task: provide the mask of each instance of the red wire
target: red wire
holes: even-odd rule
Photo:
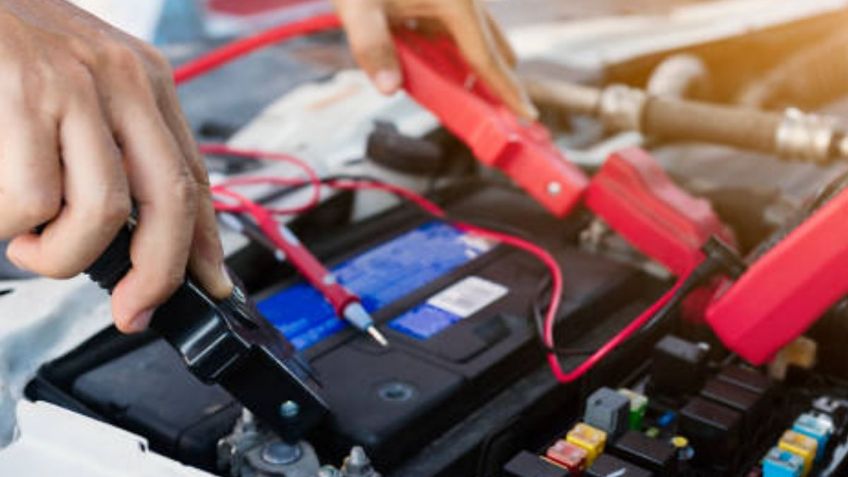
[[[223,65],[267,46],[291,39],[325,31],[338,29],[341,25],[340,21],[335,14],[326,14],[286,24],[276,27],[254,36],[235,41],[208,53],[175,69],[174,74],[175,83],[179,85],[205,74]]]
[[[547,357],[549,365],[556,379],[562,383],[570,383],[576,381],[584,375],[649,321],[663,307],[670,301],[686,280],[688,273],[678,279],[677,283],[657,301],[601,347],[579,365],[569,372],[563,371],[558,357],[555,352],[549,352]],[[554,340],[553,336],[555,316],[546,316],[544,330],[544,339],[547,346],[554,350]],[[556,291],[554,287],[552,293]]]
[[[293,215],[307,211],[320,204],[321,194],[321,180],[313,168],[303,160],[287,154],[235,148],[222,144],[202,144],[198,147],[202,154],[211,155],[223,155],[249,159],[263,159],[292,164],[305,172],[308,180],[296,179],[275,179],[274,185],[290,186],[303,184],[307,182],[311,184],[313,192],[307,203],[301,206],[289,208],[262,208],[274,215]],[[213,187],[213,190],[225,190],[229,187],[268,183],[268,180],[258,180],[248,177],[230,179]],[[220,203],[215,207],[222,212],[238,213],[247,211],[243,206],[236,206]]]

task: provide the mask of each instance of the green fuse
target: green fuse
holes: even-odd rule
[[[627,389],[619,389],[618,392],[626,397],[630,400],[629,427],[632,430],[640,431],[642,428],[644,419],[648,405],[648,398],[643,395]]]

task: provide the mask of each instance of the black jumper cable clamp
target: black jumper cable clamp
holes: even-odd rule
[[[172,296],[155,311],[150,327],[169,343],[179,354],[190,371],[204,383],[220,385],[262,422],[274,431],[285,441],[295,443],[307,432],[317,426],[328,412],[326,404],[307,381],[315,379],[308,367],[285,337],[256,310],[242,289],[237,284],[229,299],[215,300],[188,277]],[[130,256],[131,228],[127,226],[121,230],[105,252],[85,273],[109,293],[132,267]]]

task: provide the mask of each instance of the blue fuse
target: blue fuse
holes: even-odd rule
[[[816,461],[821,460],[824,456],[828,442],[833,433],[834,427],[833,422],[827,415],[814,415],[810,413],[805,413],[798,417],[795,422],[792,429],[794,431],[812,438],[817,441],[817,446]]]
[[[762,463],[763,477],[798,477],[802,476],[804,469],[804,459],[798,455],[774,446],[769,452]]]
[[[660,416],[656,421],[657,425],[661,428],[665,428],[669,426],[676,420],[677,416],[675,412],[671,411],[667,411]]]

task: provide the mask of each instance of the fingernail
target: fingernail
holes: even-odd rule
[[[23,267],[20,261],[10,247],[8,250],[7,248],[6,256],[9,261],[10,262],[17,268],[23,270]]]
[[[401,86],[401,78],[399,73],[395,70],[380,70],[374,77],[374,81],[375,85],[380,92],[384,94],[394,94]]]
[[[151,310],[146,310],[139,313],[132,319],[129,324],[129,328],[131,332],[140,332],[145,330],[149,325],[151,321],[153,316],[154,310],[150,309]]]
[[[538,120],[540,115],[539,111],[529,98],[525,92],[522,98],[524,108],[524,112],[528,119],[534,120]]]
[[[228,289],[228,293],[230,293],[234,287],[234,284],[230,275],[229,269],[226,265],[222,263],[221,268],[221,273],[223,277],[224,281],[224,287]]]
[[[533,105],[529,103],[527,105],[527,110],[528,118],[533,119],[531,120],[536,121],[540,118],[540,113],[538,109]]]

